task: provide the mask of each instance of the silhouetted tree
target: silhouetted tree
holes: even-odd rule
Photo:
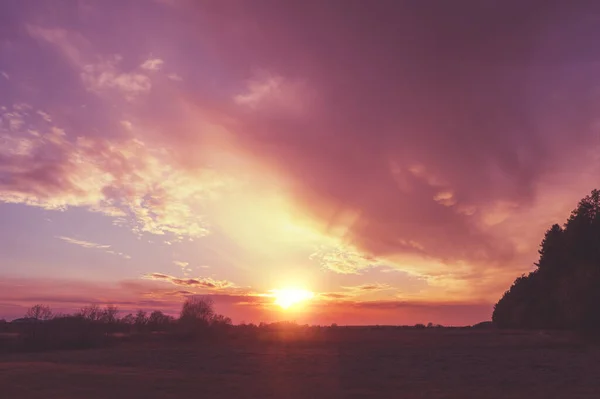
[[[101,312],[100,321],[101,321],[108,324],[113,324],[117,322],[117,316],[119,312],[118,308],[116,306],[112,305],[107,305]]]
[[[138,332],[141,332],[145,330],[148,323],[148,319],[147,314],[146,312],[142,310],[138,310],[136,313],[134,323],[135,327]]]
[[[101,321],[104,316],[102,309],[96,304],[93,304],[88,306],[82,307],[76,315],[84,319],[88,320],[92,322],[96,322]]]
[[[49,306],[41,305],[42,304],[37,304],[28,309],[25,314],[25,317],[41,321],[51,320],[52,316],[52,312]]]
[[[582,199],[563,227],[555,224],[546,233],[541,243],[539,251],[540,257],[535,270],[526,275],[519,276],[495,306],[492,318],[497,326],[507,328],[531,328],[596,329],[600,328],[600,313],[597,308],[600,303],[600,239],[600,191],[594,189],[591,194]]]
[[[180,315],[180,320],[183,322],[188,322],[192,321],[196,323],[206,324],[208,326],[211,322],[215,314],[213,298],[199,296],[186,299],[183,305]]]
[[[134,318],[133,314],[129,313],[120,319],[121,324],[128,325],[126,326],[130,326],[134,325],[135,321],[135,316]]]
[[[151,331],[166,331],[171,323],[173,322],[173,317],[166,315],[162,312],[158,310],[152,312],[148,318],[148,325]]]

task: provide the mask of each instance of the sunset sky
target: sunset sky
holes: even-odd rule
[[[492,305],[518,275],[532,270],[543,233],[553,222],[563,223],[579,199],[600,185],[600,46],[600,10],[546,1],[439,1],[436,8],[419,1],[331,1],[59,0],[5,0],[0,2],[0,318],[21,317],[28,306],[43,302],[58,311],[71,312],[90,303],[114,303],[125,313],[140,309],[160,309],[175,314],[187,295],[214,295],[217,308],[237,322],[287,320],[326,324],[409,324],[428,322],[459,325],[490,319]],[[275,303],[274,291],[299,288],[315,294],[302,304],[285,309]]]

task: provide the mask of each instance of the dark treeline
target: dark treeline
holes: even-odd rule
[[[6,349],[38,350],[47,349],[76,349],[100,346],[128,338],[142,338],[152,336],[160,336],[181,339],[207,338],[225,335],[232,324],[231,319],[215,312],[212,299],[208,297],[190,297],[184,303],[179,318],[175,318],[157,310],[150,312],[140,310],[133,314],[120,315],[119,309],[112,305],[101,307],[94,305],[84,307],[76,314],[54,314],[48,306],[36,305],[27,310],[23,318],[14,320],[10,323],[0,323],[1,332],[7,333],[11,339],[0,340],[0,344]]]
[[[594,190],[591,194],[582,199],[567,221],[562,227],[556,223],[546,233],[539,250],[540,257],[535,270],[516,279],[512,286],[504,294],[495,306],[492,318],[497,327],[506,328],[596,330],[600,328],[600,191]]]

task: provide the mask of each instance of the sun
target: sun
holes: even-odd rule
[[[314,297],[314,293],[306,290],[300,289],[285,288],[283,289],[277,289],[271,290],[272,295],[275,299],[275,303],[282,308],[287,309],[302,302],[308,301]]]

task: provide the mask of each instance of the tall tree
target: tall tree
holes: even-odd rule
[[[600,328],[600,313],[597,308],[600,303],[600,239],[600,191],[594,189],[591,194],[582,199],[572,213],[563,228],[556,223],[546,233],[539,249],[540,258],[536,265],[537,269],[516,279],[512,286],[504,294],[495,306],[492,319],[499,327],[519,328],[554,328],[593,329]]]

